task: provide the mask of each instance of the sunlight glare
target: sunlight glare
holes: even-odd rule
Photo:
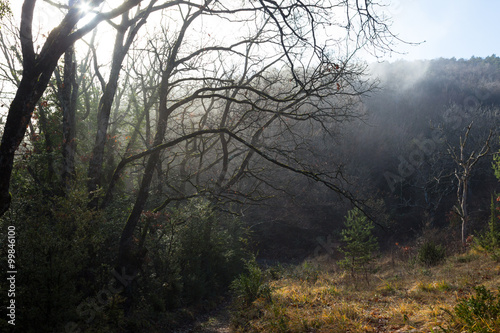
[[[76,5],[81,12],[85,13],[85,15],[89,13],[92,8],[88,1],[83,1]]]
[[[90,1],[82,1],[77,4],[77,7],[82,14],[82,18],[79,22],[78,25],[79,27],[83,26],[87,24],[94,18],[96,14],[94,8],[90,3]],[[93,15],[88,15],[91,14]]]

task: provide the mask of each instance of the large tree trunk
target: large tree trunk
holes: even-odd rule
[[[15,153],[23,139],[36,104],[45,90],[58,59],[54,56],[53,62],[48,64],[41,68],[41,64],[36,70],[24,70],[22,78],[16,94],[13,101],[10,106],[0,146],[0,216],[4,214],[8,209],[10,205],[10,195],[9,191],[11,174],[12,174]]]

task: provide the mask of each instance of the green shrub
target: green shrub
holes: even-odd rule
[[[417,261],[422,264],[428,266],[434,266],[438,264],[444,260],[445,256],[445,249],[441,245],[437,245],[433,242],[425,242],[419,249],[417,255]]]
[[[348,212],[345,223],[345,227],[341,232],[343,244],[340,248],[340,251],[346,256],[343,260],[339,262],[340,266],[347,270],[350,270],[353,276],[359,271],[363,271],[366,275],[368,271],[368,266],[375,258],[373,253],[378,250],[378,245],[376,237],[372,233],[374,226],[360,210],[356,208]]]
[[[280,263],[270,267],[266,270],[266,272],[272,280],[278,280],[282,278],[285,275],[287,268]]]
[[[446,332],[453,332],[457,331],[462,332],[491,333],[500,331],[500,290],[495,294],[488,290],[483,286],[478,286],[474,288],[477,295],[460,300],[458,304],[454,307],[453,311],[446,311],[449,316],[448,324],[448,328],[442,328]]]
[[[262,297],[270,299],[271,295],[271,290],[269,286],[265,281],[264,274],[256,262],[255,258],[246,262],[246,271],[248,272],[242,274],[231,283],[231,290],[237,302],[238,303],[245,306],[249,306],[255,299]]]

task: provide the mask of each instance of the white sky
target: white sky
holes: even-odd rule
[[[402,39],[411,42],[426,42],[418,46],[398,45],[396,50],[407,53],[402,55],[394,54],[391,58],[387,57],[387,60],[405,59],[410,60],[418,59],[449,58],[454,57],[467,59],[472,56],[485,57],[493,54],[500,55],[500,1],[495,0],[391,0],[392,4],[390,10],[393,14],[393,31]]]
[[[384,59],[392,61],[399,59],[413,60],[418,59],[430,59],[442,57],[447,58],[469,58],[473,56],[485,57],[494,54],[500,55],[500,0],[387,0],[390,4],[388,8],[393,21],[392,30],[402,39],[409,42],[425,42],[416,46],[401,44],[396,45],[394,49],[404,54],[396,54],[388,55]],[[44,26],[58,23],[55,15],[46,12],[38,15]],[[16,17],[19,13],[23,1],[10,1]],[[41,0],[37,4],[38,10],[45,6]],[[114,3],[121,2],[117,0],[108,0],[105,2]],[[370,62],[375,59],[366,58]]]

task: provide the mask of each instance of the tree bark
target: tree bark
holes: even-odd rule
[[[25,69],[19,86],[13,101],[10,106],[0,146],[0,216],[4,214],[8,209],[10,205],[10,195],[9,191],[10,183],[10,178],[12,173],[15,153],[23,139],[36,104],[42,95],[46,88],[52,73],[56,65],[58,57],[54,56],[51,63],[45,64],[40,64],[33,70]]]

